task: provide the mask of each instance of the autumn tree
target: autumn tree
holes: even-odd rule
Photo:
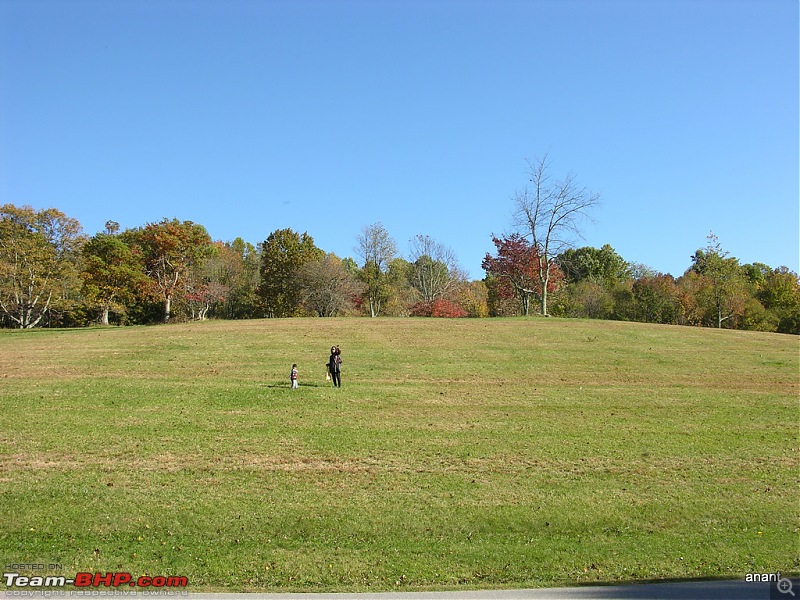
[[[489,316],[489,296],[487,284],[483,281],[472,281],[466,283],[459,288],[457,297],[459,305],[463,307],[470,317],[479,317],[481,318]]]
[[[705,324],[705,311],[700,302],[702,295],[702,291],[706,286],[703,278],[695,272],[690,269],[681,276],[676,281],[675,299],[678,303],[680,313],[676,324],[682,325],[701,326]]]
[[[215,310],[216,316],[229,319],[249,318],[255,316],[257,303],[256,291],[260,281],[260,256],[255,246],[244,241],[240,236],[230,242],[214,242],[215,251],[205,261],[203,269],[205,280],[218,286],[217,290],[226,289],[224,303],[209,307],[209,311]]]
[[[159,223],[148,223],[144,227],[121,234],[124,240],[138,247],[142,253],[146,272],[163,304],[164,322],[169,322],[172,315],[172,304],[177,293],[185,289],[187,280],[193,270],[211,251],[211,238],[203,226],[189,221],[169,220],[165,218]]]
[[[412,308],[411,316],[442,318],[464,318],[470,316],[467,310],[457,302],[442,298],[438,298],[431,303],[419,303]]]
[[[511,285],[505,278],[497,276],[487,272],[486,276],[483,281],[486,289],[486,296],[488,316],[493,317],[502,317],[522,315],[519,298]]]
[[[218,304],[225,302],[230,291],[230,288],[218,282],[208,280],[204,280],[190,287],[186,294],[186,299],[189,303],[190,316],[192,320],[204,321],[207,317],[210,310]]]
[[[57,306],[59,298],[64,298],[66,289],[78,286],[78,260],[80,248],[84,240],[79,222],[53,208],[37,211],[29,206],[17,207],[11,204],[0,206],[0,307],[5,315],[17,328],[28,329],[37,326],[48,313]]]
[[[257,291],[267,317],[274,318],[295,316],[301,308],[302,298],[302,286],[298,276],[305,264],[323,258],[325,253],[315,245],[312,237],[307,233],[299,234],[289,228],[273,231],[261,245],[261,280]]]
[[[398,256],[390,260],[386,269],[382,285],[384,294],[381,304],[381,315],[400,317],[410,316],[413,306],[418,300],[417,291],[410,285],[410,276],[412,265],[405,258]]]
[[[612,316],[614,308],[614,300],[612,291],[591,279],[584,279],[569,284],[557,296],[553,308],[555,315],[579,318],[607,319]]]
[[[563,278],[557,265],[550,266],[544,289],[540,275],[542,261],[537,247],[529,242],[523,235],[517,233],[501,238],[491,236],[496,249],[496,255],[486,254],[481,267],[489,274],[496,278],[518,297],[520,304],[522,315],[529,316],[530,298],[540,298],[544,294],[543,290],[549,287],[550,291],[554,290]]]
[[[370,316],[377,317],[380,313],[381,305],[388,295],[388,289],[386,283],[386,273],[389,264],[397,254],[396,242],[390,236],[382,224],[380,222],[364,227],[357,238],[356,254],[362,259],[361,276],[366,286],[366,294],[370,310]]]
[[[459,265],[454,251],[450,248],[437,242],[427,235],[417,235],[409,240],[409,261],[410,265],[409,282],[417,293],[419,300],[423,303],[430,304],[439,299],[448,299],[467,278],[465,274]]]
[[[302,291],[301,294],[304,305],[315,314],[321,317],[332,317],[352,309],[355,304],[355,300],[362,292],[362,285],[353,274],[347,270],[342,260],[331,253],[322,258],[307,262],[300,270],[298,274]]]
[[[148,280],[144,270],[143,258],[140,252],[135,251],[118,236],[108,233],[98,233],[82,247],[82,267],[81,276],[83,284],[82,291],[87,301],[97,305],[100,310],[100,322],[104,325],[109,325],[109,313],[113,310],[121,313],[125,310],[124,305],[134,301],[138,292],[146,287]]]
[[[790,271],[787,267],[783,266],[778,268],[769,270],[765,277],[764,282],[758,292],[757,296],[766,309],[773,315],[777,323],[776,332],[785,333],[800,334],[800,280],[797,273]]]
[[[737,259],[730,257],[728,252],[723,250],[718,237],[711,231],[707,237],[708,243],[704,249],[697,250],[692,258],[693,264],[692,269],[707,281],[708,297],[717,327],[722,328],[723,323],[734,316],[741,307],[742,294],[744,281],[743,274]]]
[[[514,218],[520,235],[528,239],[536,250],[536,274],[541,292],[540,300],[541,314],[546,316],[548,293],[552,287],[551,280],[556,268],[556,257],[574,244],[575,238],[580,237],[580,226],[583,220],[588,218],[590,210],[599,203],[599,194],[591,192],[577,184],[575,177],[571,173],[560,181],[552,180],[549,173],[550,165],[546,156],[540,160],[528,162],[530,182],[522,191],[517,193],[514,199]]]
[[[681,312],[678,297],[678,287],[673,276],[668,274],[658,274],[654,277],[642,278],[633,282],[632,291],[636,312],[635,320],[650,323],[678,324]]]
[[[212,314],[226,301],[231,288],[223,282],[227,277],[226,264],[221,260],[221,256],[226,249],[222,242],[212,242],[203,257],[195,263],[184,281],[183,292],[183,299],[186,303],[189,319],[202,321]]]

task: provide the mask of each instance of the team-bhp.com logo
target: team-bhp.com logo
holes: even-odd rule
[[[123,586],[145,588],[184,588],[188,586],[188,578],[178,576],[142,576],[135,578],[129,573],[122,572],[100,573],[81,572],[76,574],[74,578],[67,578],[63,576],[23,576],[18,573],[4,573],[5,586],[9,588],[58,588],[68,586],[74,586],[80,588],[91,588],[108,587],[117,588]]]

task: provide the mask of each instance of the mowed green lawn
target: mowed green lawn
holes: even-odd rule
[[[271,320],[63,331],[0,331],[0,561],[63,565],[53,573],[69,576],[82,571],[187,576],[192,591],[346,591],[526,587],[662,579],[741,577],[748,572],[799,571],[798,438],[799,339],[794,336],[609,322],[550,319],[362,319]],[[334,390],[323,378],[330,345],[342,346],[343,388]],[[300,390],[289,389],[291,364],[299,364]]]

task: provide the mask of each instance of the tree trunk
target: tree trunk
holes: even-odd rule
[[[547,313],[547,283],[545,283],[542,288],[541,303],[541,312],[542,316],[548,316]]]
[[[168,294],[165,297],[165,317],[164,322],[166,323],[168,322],[170,318],[171,308],[171,296],[172,295]]]
[[[369,295],[369,301],[370,307],[371,317],[375,318],[379,315],[381,302],[379,297],[377,296],[378,292],[376,292],[374,296],[372,292]]]
[[[109,325],[109,304],[104,304],[103,309],[101,317],[101,324],[105,326]]]
[[[529,303],[530,305],[529,296],[529,292],[526,290],[520,290],[520,298],[522,306],[522,310],[523,316],[529,316]]]

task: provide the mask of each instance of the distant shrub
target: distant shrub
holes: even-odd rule
[[[421,302],[414,305],[411,309],[411,316],[424,317],[453,318],[461,318],[468,317],[469,313],[459,305],[450,301],[442,299],[438,299],[431,302]]]

